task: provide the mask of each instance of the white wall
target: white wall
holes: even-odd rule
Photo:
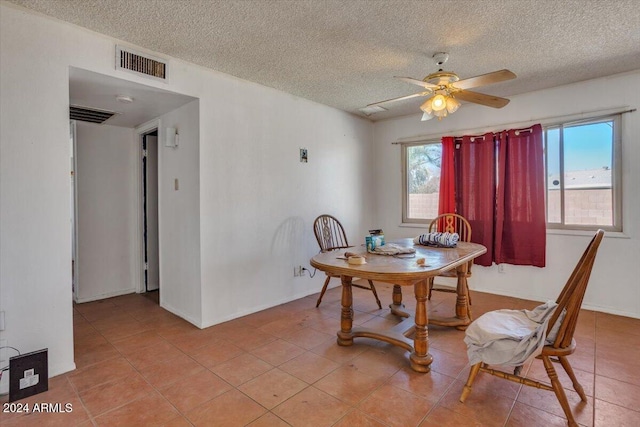
[[[310,224],[318,214],[326,212],[337,215],[348,229],[349,235],[356,242],[372,224],[372,124],[355,116],[265,87],[171,59],[169,85],[113,69],[115,40],[71,25],[35,15],[4,2],[0,6],[0,167],[0,310],[6,311],[6,330],[0,334],[23,352],[49,347],[49,374],[54,375],[73,369],[69,163],[68,84],[70,66],[97,72],[199,98],[199,189],[193,174],[178,170],[168,180],[178,177],[186,193],[163,195],[166,200],[175,197],[186,202],[185,218],[176,222],[175,239],[189,238],[187,254],[194,254],[194,245],[200,245],[200,256],[184,258],[162,273],[174,296],[180,292],[179,272],[188,271],[189,280],[196,283],[199,262],[201,286],[201,319],[190,319],[205,326],[320,290],[322,276],[293,278],[293,265],[308,264],[308,258],[317,251]],[[188,288],[184,300],[162,301],[177,311],[190,310],[198,297],[196,289]],[[161,162],[181,162],[195,153],[179,150],[161,155]],[[309,164],[298,163],[299,147],[309,149]],[[199,209],[199,233],[194,218],[194,209]],[[193,190],[199,192],[199,208],[194,204]],[[178,212],[166,213],[164,221]],[[199,235],[199,243],[190,237]]]
[[[7,8],[4,4],[0,7],[0,157],[0,309],[6,311],[6,330],[1,333],[8,343],[24,352],[45,348],[49,348],[49,372],[54,375],[73,369],[71,265],[70,192],[69,166],[68,66],[58,63],[58,35],[49,23],[36,30],[41,25],[42,19],[26,18],[23,14]]]
[[[376,190],[375,210],[378,215],[379,224],[390,237],[410,237],[420,233],[422,229],[401,226],[401,146],[390,144],[402,138],[424,135],[459,135],[463,130],[503,129],[510,124],[533,123],[540,119],[627,106],[634,108],[640,107],[640,71],[638,71],[511,97],[511,104],[500,110],[467,104],[463,106],[454,114],[440,121],[434,120],[421,123],[419,115],[377,122],[375,126],[374,160],[376,172],[374,183]],[[623,182],[623,210],[624,236],[611,237],[616,233],[607,233],[601,246],[584,303],[585,307],[640,318],[640,261],[640,198],[636,196],[640,183],[640,112],[622,115],[623,156],[622,160]],[[508,265],[505,274],[499,274],[496,266],[484,268],[476,265],[469,285],[473,289],[537,300],[555,299],[592,235],[547,232],[547,267],[543,269]]]
[[[365,231],[372,226],[371,217],[371,125],[365,121],[353,118],[339,111],[326,108],[274,91],[265,91],[256,99],[250,86],[236,84],[231,87],[216,85],[208,88],[201,103],[201,123],[210,125],[201,134],[201,207],[203,324],[209,325],[318,291],[323,278],[319,273],[313,281],[306,277],[293,279],[293,266],[303,264],[309,267],[308,259],[319,250],[312,232],[312,222],[319,214],[330,213],[339,217],[354,242],[363,241]],[[308,148],[309,163],[299,163],[300,147]],[[243,99],[244,109],[233,105],[236,99]],[[272,111],[268,118],[262,115],[262,111]],[[217,96],[223,104],[211,103]]]
[[[160,305],[165,308],[197,325],[202,323],[201,305],[200,254],[200,177],[199,146],[200,142],[199,123],[199,101],[196,100],[159,118],[158,159],[159,166],[158,205],[159,217]],[[179,148],[166,147],[164,143],[167,126],[177,129],[179,136]],[[178,179],[178,190],[175,189],[175,179]]]
[[[139,282],[139,263],[138,208],[137,161],[139,157],[137,135],[133,129],[81,122],[76,122],[76,174],[78,222],[78,248],[77,257],[78,269],[76,301],[83,302],[134,292]]]

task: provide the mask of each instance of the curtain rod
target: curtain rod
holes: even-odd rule
[[[471,142],[473,142],[475,138],[476,139],[485,137],[487,133],[491,133],[493,134],[497,132],[492,132],[490,131],[483,134],[475,135],[469,135],[459,136],[453,137],[455,142],[456,141],[461,141],[466,137],[470,137]],[[531,132],[533,129],[533,127],[527,127],[529,128],[525,128],[515,129],[515,132],[514,132],[516,136],[520,134],[522,132]]]
[[[532,124],[539,123],[544,126],[550,126],[579,121],[584,120],[592,120],[616,114],[623,114],[635,112],[638,109],[627,107],[619,107],[615,108],[590,111],[560,116],[555,116],[499,125],[494,125],[489,128],[478,128],[463,130],[457,130],[443,133],[439,133],[400,138],[396,141],[390,144],[397,145],[408,144],[440,139],[444,136],[450,136],[451,133],[476,134],[484,135],[486,133],[494,132],[498,129],[511,128],[524,128],[531,127]]]

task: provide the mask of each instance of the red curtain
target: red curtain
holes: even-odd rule
[[[475,260],[476,264],[490,266],[493,262],[544,267],[546,255],[546,226],[542,127],[538,124],[528,129],[503,131],[497,134],[490,133],[480,136],[464,136],[460,138],[445,137],[442,141],[443,149],[441,173],[439,214],[454,212],[466,217],[472,228],[472,241],[484,245],[488,252]]]
[[[464,136],[456,151],[455,159],[456,179],[456,200],[457,212],[469,221],[472,231],[472,241],[481,244],[487,248],[487,252],[480,257],[475,259],[475,263],[484,266],[491,266],[493,259],[494,219],[496,188],[496,174],[495,169],[496,165],[494,133],[488,133],[482,136]]]
[[[456,204],[455,201],[455,180],[454,157],[454,147],[455,141],[453,137],[442,137],[442,151],[440,177],[439,202],[438,214],[451,213],[455,213]]]
[[[498,136],[498,183],[497,187],[494,259],[496,263],[506,263],[518,265],[531,265],[541,267],[545,267],[546,232],[542,127],[538,124],[529,129],[503,131]]]

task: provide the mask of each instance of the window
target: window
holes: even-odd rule
[[[621,113],[582,121],[550,125],[544,128],[547,229],[592,230],[598,228],[613,231],[622,231],[621,203],[622,175],[620,167],[621,149]],[[402,145],[403,179],[403,200],[402,223],[427,223],[438,215],[442,145],[440,141],[427,141],[419,143]]]
[[[440,141],[432,141],[420,144],[402,146],[402,153],[404,177],[403,182],[403,223],[424,223],[438,215],[441,158],[442,152],[442,145]]]
[[[620,114],[595,120],[545,127],[545,147],[547,222],[548,228],[575,229],[589,229],[600,228],[617,231],[621,231],[621,175],[619,166],[620,146]]]

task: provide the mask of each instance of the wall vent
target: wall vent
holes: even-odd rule
[[[94,123],[103,123],[117,113],[115,112],[84,107],[72,105],[70,107],[70,119]]]
[[[126,70],[162,81],[167,81],[167,62],[162,59],[128,49],[116,46],[116,69]]]

